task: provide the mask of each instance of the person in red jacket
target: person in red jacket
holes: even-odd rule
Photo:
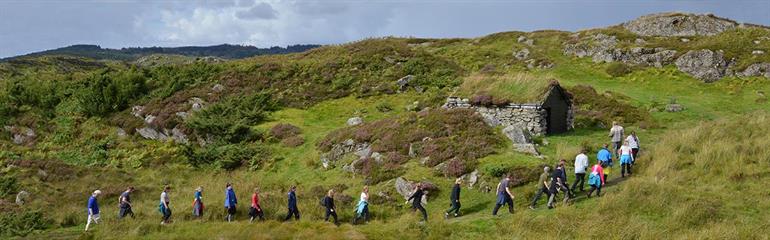
[[[597,196],[600,196],[601,191],[601,187],[605,184],[605,180],[603,168],[602,164],[605,164],[600,161],[597,161],[597,162],[591,169],[588,182],[590,187],[587,197],[590,198],[595,189],[597,192]]]
[[[259,188],[255,188],[251,198],[251,205],[249,213],[250,218],[250,222],[253,222],[258,217],[260,221],[264,220],[264,214],[259,202]]]

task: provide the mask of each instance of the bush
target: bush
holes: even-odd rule
[[[260,147],[241,144],[233,144],[219,145],[211,144],[204,147],[196,149],[186,145],[185,154],[189,162],[192,166],[199,167],[209,165],[228,170],[233,170],[247,163],[250,169],[257,169],[266,158],[269,157],[269,153],[267,149]]]
[[[393,110],[393,106],[390,104],[386,102],[384,102],[376,105],[375,107],[379,112],[383,112],[383,113],[392,111]]]
[[[302,133],[300,128],[290,124],[286,123],[281,123],[272,127],[270,131],[270,135],[276,138],[281,140],[296,136]]]
[[[18,211],[4,212],[0,218],[0,236],[25,236],[35,230],[40,230],[48,228],[52,222],[44,217],[41,211],[23,210],[25,211]]]
[[[568,89],[569,92],[573,94],[573,100],[575,107],[575,123],[576,127],[589,128],[603,126],[609,126],[612,121],[618,121],[630,124],[648,122],[654,125],[653,119],[649,112],[643,109],[635,107],[626,101],[627,97],[618,93],[606,92],[603,94],[598,93],[593,87],[586,85],[577,85]]]
[[[231,143],[238,143],[257,139],[262,136],[249,128],[263,122],[267,119],[270,112],[278,109],[277,105],[271,98],[269,94],[263,92],[261,93],[245,96],[232,96],[195,113],[185,122],[188,128],[194,130],[198,136],[205,136],[210,134],[221,140]]]
[[[78,97],[78,101],[82,110],[86,115],[93,116],[102,116],[125,109],[133,99],[137,99],[147,93],[146,81],[146,77],[143,72],[134,69],[130,71],[111,72],[105,71],[92,75],[84,82],[85,88],[80,91]]]
[[[293,136],[282,140],[281,143],[283,146],[290,147],[295,147],[300,146],[306,142],[302,136]]]
[[[626,75],[632,72],[632,68],[626,64],[625,64],[621,62],[613,62],[608,65],[606,69],[606,73],[613,77],[621,77]]]
[[[0,199],[2,199],[8,196],[11,196],[19,191],[19,186],[18,181],[15,177],[11,176],[3,176],[1,177],[0,178]]]

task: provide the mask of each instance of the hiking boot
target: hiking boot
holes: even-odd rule
[[[444,215],[445,219],[447,219],[449,218],[449,213],[445,213],[445,217]]]
[[[456,213],[455,212],[454,217],[458,217],[459,215],[460,214]]]
[[[533,210],[537,209],[533,206],[529,206],[529,209]]]

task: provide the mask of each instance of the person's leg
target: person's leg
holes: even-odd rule
[[[88,231],[90,225],[92,221],[92,216],[90,215],[88,215],[86,227],[85,225],[85,231]]]
[[[625,175],[625,163],[621,163],[621,177],[624,177]]]
[[[338,224],[338,217],[336,213],[337,212],[332,212],[331,215],[332,216],[334,220],[334,224]]]
[[[585,179],[586,173],[581,173],[580,176],[580,191],[582,192],[584,191]]]
[[[597,188],[593,185],[589,185],[590,188],[587,194],[587,198],[590,198],[592,194],[596,189]]]
[[[294,213],[295,219],[295,220],[299,221],[300,217],[300,213],[298,209],[295,209]]]
[[[499,203],[496,203],[492,213],[493,216],[496,216],[500,207],[503,205]]]
[[[598,186],[597,189],[597,197],[600,197],[601,195],[601,190],[602,186]]]
[[[427,222],[428,218],[427,217],[427,212],[425,208],[424,210],[424,207],[420,205],[417,206],[417,207],[420,212],[421,212],[423,217],[423,221]]]
[[[536,193],[530,205],[531,208],[535,208],[537,203],[537,202],[542,195],[544,191],[543,187],[542,189],[541,187]]]
[[[627,165],[628,170],[627,170],[629,175],[633,174],[632,173],[632,167],[633,161],[631,164],[627,164],[628,166]]]
[[[128,210],[128,214],[132,219],[135,218],[134,212],[133,211],[131,207],[129,207]]]
[[[557,193],[551,193],[548,199],[548,200],[547,204],[548,208],[553,208],[553,202],[555,198],[556,194]]]
[[[507,201],[508,206],[509,210],[509,213],[513,214],[514,212],[514,206],[513,199],[509,197],[506,201]]]
[[[328,207],[325,212],[325,214],[324,221],[327,222],[328,222],[329,218],[332,213]]]
[[[284,220],[285,221],[286,221],[290,220],[294,213],[292,209],[288,209],[288,211],[287,215]]]

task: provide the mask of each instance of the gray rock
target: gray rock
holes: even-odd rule
[[[527,37],[523,36],[519,36],[517,39],[517,42],[521,43],[527,40]]]
[[[690,39],[686,38],[681,38],[680,41],[685,43],[690,41]]]
[[[371,150],[371,146],[368,146],[367,144],[367,146],[361,149],[358,149],[353,153],[361,159],[369,157],[372,155]]]
[[[503,134],[511,140],[515,144],[531,144],[532,142],[531,138],[531,134],[525,127],[518,125],[512,125],[506,127],[502,130]]]
[[[136,129],[137,133],[138,133],[143,137],[146,139],[157,140],[165,140],[169,137],[153,128],[147,127],[142,127],[144,128],[140,128]]]
[[[759,76],[763,76],[767,78],[770,78],[770,63],[755,63],[746,68],[743,72],[740,73],[741,76],[748,77]]]
[[[738,23],[734,21],[721,18],[712,15],[700,14],[666,13],[661,13],[643,16],[631,21],[622,24],[623,27],[636,34],[644,36],[708,36],[715,35],[721,32],[738,27]]]
[[[460,177],[468,186],[469,188],[473,188],[474,186],[477,182],[479,178],[479,174],[477,169],[473,171],[473,172],[465,174]]]
[[[722,52],[716,52],[706,49],[701,50],[691,50],[678,58],[675,63],[678,69],[683,72],[687,73],[707,83],[716,81],[729,74],[728,70],[729,62],[724,59]]]
[[[376,162],[376,163],[381,164],[384,162],[383,159],[383,155],[378,152],[373,152],[370,157]]]
[[[183,120],[185,120],[191,115],[187,112],[176,112],[175,115],[179,117]]]
[[[116,130],[116,134],[119,138],[123,138],[127,136],[127,134],[125,130],[121,128],[117,128]]]
[[[445,173],[447,169],[447,165],[446,162],[443,162],[433,167],[433,171],[437,172],[435,173],[443,174]]]
[[[405,200],[408,199],[414,189],[414,183],[405,179],[402,177],[398,177],[395,182],[395,188],[396,192],[403,196]]]
[[[16,196],[15,201],[16,204],[20,206],[30,201],[30,195],[28,192],[24,191],[20,191]]]
[[[224,90],[224,86],[220,84],[216,84],[212,87],[212,91],[215,92],[220,92]]]
[[[538,156],[540,156],[540,154],[537,150],[535,145],[533,144],[513,144],[514,149],[515,151],[533,155]]]
[[[413,80],[414,76],[412,75],[408,75],[401,78],[396,81],[396,85],[398,86],[399,91],[406,91],[411,81]]]
[[[30,144],[35,140],[37,136],[34,130],[30,128],[27,128],[12,126],[9,129],[6,125],[6,130],[12,133],[12,142],[17,145],[21,145]]]
[[[187,144],[189,143],[188,136],[180,129],[176,127],[174,127],[171,131],[171,136],[174,141],[174,142],[178,143]]]
[[[635,43],[641,45],[643,45],[647,43],[644,39],[640,38],[636,38],[638,39],[635,39]]]
[[[684,110],[684,107],[682,105],[674,103],[675,104],[668,104],[666,107],[666,111],[669,112],[680,112]]]
[[[196,97],[193,97],[188,101],[191,105],[191,110],[193,111],[197,111],[201,110],[204,106],[205,102],[200,98]]]
[[[148,125],[153,123],[156,118],[156,116],[152,115],[147,115],[144,119],[145,123],[148,124]]]
[[[752,53],[752,55],[760,55],[765,54],[765,51],[761,50],[753,50]]]
[[[359,125],[363,123],[363,121],[361,117],[352,117],[347,120],[347,125],[350,126],[355,126]]]
[[[139,118],[144,118],[144,108],[145,107],[141,106],[136,105],[138,106],[133,106],[131,112],[132,115]]]
[[[530,53],[530,51],[526,48],[524,48],[520,50],[515,52],[514,55],[515,58],[519,60],[523,60],[527,59]]]

